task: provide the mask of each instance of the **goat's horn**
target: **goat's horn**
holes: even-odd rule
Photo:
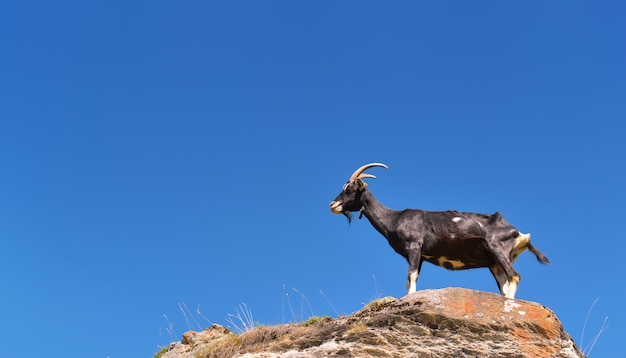
[[[380,163],[370,163],[365,165],[364,165],[357,169],[351,176],[349,181],[351,182],[357,180],[355,179],[365,178],[365,177],[370,178],[374,178],[376,177],[370,174],[363,174],[364,171],[372,167],[383,167],[386,169],[388,169],[387,165]]]
[[[370,178],[376,178],[376,176],[368,173],[364,173],[360,174],[357,178],[357,179]]]

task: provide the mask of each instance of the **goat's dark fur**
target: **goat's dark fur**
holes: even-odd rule
[[[362,172],[373,166],[385,166],[376,162],[359,168],[352,176],[342,191],[331,204],[331,212],[344,214],[351,223],[351,213],[358,211],[367,218],[374,227],[378,231],[387,239],[391,247],[408,261],[409,269],[407,284],[408,293],[414,292],[418,275],[424,261],[453,270],[487,267],[492,273],[502,294],[509,298],[514,298],[520,276],[513,268],[512,264],[520,253],[527,249],[534,253],[540,263],[549,264],[548,258],[530,244],[530,234],[522,234],[497,212],[491,215],[453,211],[434,212],[415,209],[393,210],[382,205],[366,187],[362,179],[373,176]]]

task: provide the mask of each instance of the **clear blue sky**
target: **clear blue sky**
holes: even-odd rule
[[[407,264],[365,220],[348,225],[344,217],[331,215],[328,205],[357,166],[374,161],[385,162],[391,169],[373,169],[369,188],[389,208],[501,212],[553,261],[551,266],[541,266],[529,252],[522,255],[514,265],[523,277],[516,297],[541,303],[553,310],[579,345],[587,310],[599,298],[588,318],[582,348],[594,337],[607,315],[609,327],[596,344],[591,357],[608,357],[623,353],[626,313],[623,302],[626,200],[626,27],[623,2],[531,1],[520,3],[495,1],[327,2],[280,1],[260,2],[206,1],[5,1],[0,6],[0,234],[3,242],[0,252],[0,357],[148,357],[189,329],[225,321],[244,302],[260,323],[273,324],[322,315],[350,314],[378,296],[404,296]],[[425,263],[417,290],[455,286],[498,292],[488,269],[452,272]],[[184,304],[190,310],[185,316],[178,307]]]

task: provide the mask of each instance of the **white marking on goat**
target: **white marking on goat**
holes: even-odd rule
[[[334,202],[331,202],[330,207],[331,212],[335,214],[340,214],[343,210],[343,208],[341,202],[336,201],[332,201]]]
[[[416,292],[416,281],[418,277],[418,272],[416,271],[412,271],[414,272],[409,272],[407,283],[407,294],[410,294]]]
[[[460,217],[455,217],[451,220],[456,223],[462,220],[462,218]]]
[[[516,259],[527,247],[530,241],[530,234],[524,234],[520,233],[518,237],[515,238],[514,246],[510,254],[511,263],[514,263]]]
[[[502,291],[506,298],[513,299],[514,299],[519,281],[519,276],[515,276],[508,280],[506,281],[502,288]]]

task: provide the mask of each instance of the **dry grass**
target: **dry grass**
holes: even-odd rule
[[[270,326],[265,326],[257,328],[241,334],[242,347],[243,346],[247,348],[255,346],[265,346],[268,342],[276,340],[294,331],[297,326],[293,324],[286,324],[288,325]]]
[[[329,316],[314,316],[303,322],[285,324],[274,326],[259,326],[254,322],[251,310],[243,304],[236,308],[236,313],[229,315],[228,321],[233,329],[234,333],[230,333],[203,344],[198,344],[193,350],[195,358],[228,358],[242,354],[249,353],[295,350],[301,350],[321,344],[330,337],[340,337],[346,334],[358,334],[367,330],[367,325],[358,318],[354,317],[341,317],[334,319]],[[386,297],[374,301],[366,305],[359,313],[362,317],[381,310],[397,300],[391,297]]]
[[[350,327],[346,332],[348,334],[353,334],[367,330],[367,326],[363,323],[353,323]]]
[[[229,335],[211,342],[197,351],[194,355],[198,358],[227,358],[232,357],[240,353],[242,346],[241,339],[238,335],[234,334],[229,334]]]
[[[332,321],[332,317],[328,316],[315,316],[308,319],[308,320],[302,323],[302,325],[307,326],[313,325],[318,323],[319,322]]]
[[[607,323],[608,319],[608,316],[604,319],[600,328],[598,332],[587,345],[583,347],[584,335],[586,328],[587,323],[590,314],[593,308],[598,301],[599,297],[594,300],[587,312],[583,325],[580,341],[580,347],[582,350],[584,355],[590,356],[591,352],[595,346],[599,338],[602,334],[609,327]]]
[[[239,354],[251,352],[258,352],[267,350],[269,343],[277,341],[282,337],[292,332],[300,326],[293,324],[274,326],[263,326],[252,329],[238,335],[233,333],[209,343],[199,349],[195,355],[198,358],[228,358]]]
[[[229,318],[226,320],[231,324],[231,328],[238,333],[243,333],[251,330],[255,328],[256,324],[253,318],[251,309],[247,307],[248,306],[244,303],[235,308],[237,314],[229,314]]]
[[[389,306],[397,300],[396,298],[390,296],[372,301],[359,311],[353,315],[356,317],[370,315],[371,313],[380,311]]]

